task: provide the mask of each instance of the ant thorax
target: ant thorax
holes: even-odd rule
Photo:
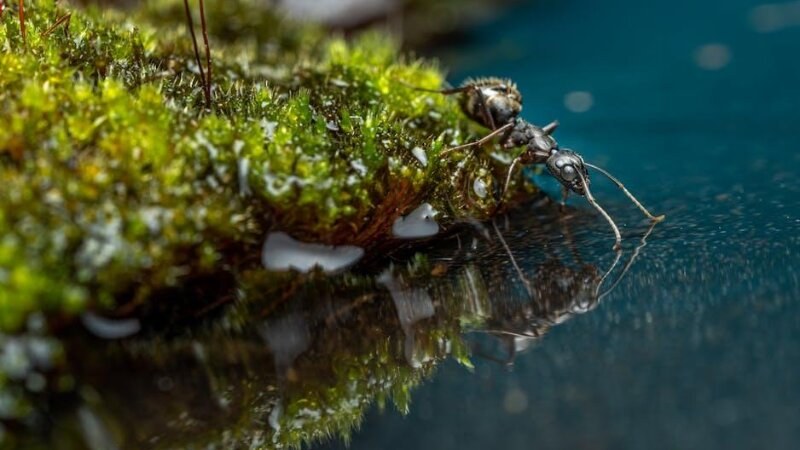
[[[495,129],[512,121],[520,114],[522,107],[522,96],[513,81],[496,78],[479,78],[481,79],[466,80],[462,85],[464,92],[460,100],[461,109],[469,118],[490,129]]]
[[[540,163],[546,160],[558,146],[557,142],[547,130],[532,124],[522,119],[517,119],[515,125],[509,134],[503,145],[507,148],[513,148],[522,146],[526,146],[526,163]]]

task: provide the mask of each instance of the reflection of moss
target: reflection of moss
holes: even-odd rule
[[[435,156],[442,148],[476,136],[451,99],[402,88],[396,79],[427,87],[439,87],[443,75],[428,62],[403,59],[388,40],[372,33],[352,42],[324,37],[318,30],[285,23],[245,1],[208,2],[212,36],[215,92],[212,112],[206,112],[179,0],[149,2],[131,16],[93,10],[72,12],[71,21],[45,36],[44,32],[67,10],[51,1],[27,1],[27,46],[23,45],[16,16],[7,10],[0,20],[0,174],[5,194],[0,199],[0,293],[0,329],[16,330],[32,310],[69,315],[92,303],[107,306],[141,304],[155,290],[180,283],[187,275],[198,276],[250,261],[267,229],[284,228],[300,239],[370,246],[387,233],[395,217],[428,200],[450,219],[465,215],[485,216],[492,210],[492,199],[476,199],[471,190],[473,174],[501,171],[484,153],[438,160]],[[410,152],[418,146],[429,154],[425,167]]]
[[[394,403],[401,412],[407,410],[413,389],[430,376],[443,359],[450,356],[470,368],[469,345],[477,344],[477,355],[506,363],[555,324],[593,307],[602,277],[595,266],[586,265],[568,249],[553,245],[548,252],[518,252],[518,273],[500,239],[485,239],[479,230],[466,229],[455,239],[444,239],[427,248],[425,256],[396,254],[390,267],[375,267],[376,274],[309,275],[284,292],[286,302],[277,305],[271,300],[277,296],[275,275],[253,269],[228,288],[239,298],[214,321],[174,335],[144,332],[121,342],[102,341],[80,333],[66,333],[63,348],[52,346],[53,361],[66,358],[72,376],[46,374],[67,392],[58,394],[49,389],[31,403],[31,393],[12,385],[21,416],[33,410],[25,419],[26,429],[17,420],[8,434],[22,442],[19,448],[51,448],[54,441],[66,448],[82,448],[81,426],[89,413],[122,448],[297,448],[327,437],[346,437],[358,426],[365,411],[374,404]],[[518,249],[540,248],[553,241],[530,232],[514,243]],[[560,240],[563,227],[544,227]],[[550,221],[532,216],[523,226]],[[480,332],[478,339],[461,337],[470,331]],[[467,251],[460,243],[474,241]],[[40,366],[27,373],[43,373]],[[42,344],[38,337],[27,342]],[[495,336],[490,340],[480,338],[487,334]],[[34,325],[28,335],[36,336]],[[531,282],[525,287],[522,276]]]
[[[463,359],[467,350],[462,340],[458,317],[453,314],[459,298],[441,299],[435,315],[414,325],[414,346],[423,363],[410,365],[403,350],[408,338],[388,291],[377,288],[372,277],[345,276],[311,281],[302,288],[293,302],[261,320],[255,315],[230,322],[223,320],[210,329],[182,338],[143,337],[118,344],[77,339],[66,342],[68,353],[75,354],[92,344],[96,349],[82,357],[75,374],[85,396],[75,404],[62,405],[53,420],[57,427],[21,436],[27,445],[45,448],[51,442],[81,447],[80,416],[90,412],[124,448],[298,448],[326,438],[346,438],[359,425],[366,410],[375,403],[381,407],[390,401],[403,413],[410,407],[412,390],[435,370],[436,365],[450,354]],[[264,338],[263,331],[269,327],[279,328],[283,337],[309,334],[306,343],[289,364],[281,366],[281,349]],[[241,290],[246,297],[262,295],[259,288],[242,285]],[[406,270],[396,271],[405,280]]]

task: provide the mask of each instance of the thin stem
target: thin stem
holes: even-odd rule
[[[194,29],[193,21],[189,5],[188,0],[184,0],[185,11],[187,19],[188,26],[192,40],[195,54],[196,60],[200,74],[201,82],[203,86],[204,90],[204,95],[207,91],[206,90],[207,83],[204,69],[203,68],[199,50],[197,40]],[[206,97],[206,101],[208,104],[209,99]]]
[[[595,165],[589,163],[585,163],[585,165],[598,171],[604,175],[608,178],[629,197],[632,201],[651,221],[655,222],[659,222],[665,219],[665,215],[655,216],[648,211],[625,187],[620,181],[605,170]]]
[[[24,0],[19,0],[18,2],[19,6],[18,10],[20,26],[20,30],[24,46],[28,47],[27,46],[27,35],[26,30],[25,19]]]
[[[621,250],[621,235],[619,230],[612,218],[605,211],[595,200],[589,189],[587,180],[586,179],[580,170],[577,173],[581,180],[587,201],[606,219],[611,226],[615,235],[615,244],[613,248],[616,252]]]
[[[199,0],[202,31],[205,49],[206,63],[206,84],[205,88],[206,102],[207,107],[210,108],[211,106],[212,72],[211,55],[206,21],[204,9],[204,0]]]

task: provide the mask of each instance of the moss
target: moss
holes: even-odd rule
[[[373,247],[387,236],[394,219],[425,201],[433,202],[445,223],[465,216],[484,217],[493,211],[493,200],[476,198],[471,188],[475,175],[489,184],[503,169],[483,152],[438,159],[441,149],[477,137],[481,131],[465,121],[452,98],[405,89],[398,81],[435,89],[443,83],[442,73],[433,63],[402,57],[390,40],[378,34],[366,34],[353,41],[324,36],[319,30],[282,21],[248,1],[210,2],[214,92],[212,109],[206,111],[180,0],[148,2],[133,15],[94,10],[71,10],[71,20],[48,34],[44,33],[68,10],[51,1],[30,1],[27,10],[27,45],[23,44],[16,15],[7,10],[0,20],[0,170],[5,192],[0,202],[0,330],[17,330],[31,311],[46,311],[50,317],[68,316],[90,305],[106,307],[141,304],[158,289],[178,284],[188,276],[198,276],[250,261],[267,230],[285,229],[301,240]],[[425,167],[411,153],[417,146],[428,153]]]
[[[27,336],[0,340],[0,349],[15,348],[10,357],[0,352],[0,367],[16,381],[48,376],[48,386],[63,386],[62,393],[46,392],[35,397],[14,383],[0,389],[0,418],[10,410],[21,420],[11,422],[7,442],[26,448],[84,448],[87,416],[123,448],[309,448],[321,438],[347,438],[359,425],[366,411],[392,403],[403,413],[413,406],[412,393],[448,357],[471,369],[469,354],[473,344],[481,357],[508,365],[516,353],[546,334],[551,327],[597,305],[598,293],[607,276],[568,246],[551,246],[548,252],[524,252],[513,265],[503,240],[482,238],[482,231],[467,227],[454,239],[444,239],[426,248],[426,256],[405,252],[370,275],[347,273],[331,276],[312,276],[287,293],[287,301],[266,312],[251,307],[272,303],[274,280],[254,270],[228,289],[241,299],[218,320],[177,336],[143,332],[123,341],[101,341],[75,329],[60,341],[42,339],[32,319]],[[533,248],[551,243],[565,231],[563,227],[545,227],[542,232],[517,235],[514,248]],[[554,202],[545,216],[510,218],[519,225],[550,222],[562,212]],[[72,376],[52,370],[65,355]],[[479,243],[466,252],[460,243],[475,240]],[[48,358],[42,358],[42,346],[50,347]],[[43,360],[54,366],[45,372]]]

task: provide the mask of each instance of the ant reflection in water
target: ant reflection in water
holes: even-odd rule
[[[482,327],[471,332],[488,334],[497,338],[505,354],[505,358],[498,358],[477,347],[472,350],[479,356],[511,366],[519,352],[526,350],[529,346],[544,335],[552,326],[560,324],[572,317],[593,310],[619,283],[627,273],[647,243],[647,239],[655,227],[655,222],[650,225],[619,274],[611,285],[602,291],[604,284],[621,260],[622,252],[615,252],[615,257],[606,271],[601,274],[595,266],[584,263],[578,251],[569,238],[570,249],[577,265],[566,264],[553,250],[548,250],[548,259],[537,267],[533,277],[526,276],[494,220],[492,224],[496,235],[523,286],[527,297],[521,302],[492,302],[499,307],[493,308],[491,317]],[[565,230],[564,234],[569,237],[569,232]]]
[[[621,235],[615,222],[610,216],[596,201],[589,188],[590,180],[588,168],[592,168],[608,178],[653,222],[658,222],[664,219],[664,215],[654,216],[633,196],[618,179],[605,170],[595,165],[588,163],[575,151],[560,147],[552,135],[558,126],[558,121],[553,121],[541,128],[519,117],[522,109],[522,96],[513,81],[497,78],[482,78],[474,80],[468,80],[458,88],[434,90],[411,87],[417,90],[438,93],[445,95],[460,94],[459,103],[464,114],[475,122],[493,131],[477,141],[444,150],[440,155],[444,156],[452,152],[478,147],[498,136],[503,149],[525,147],[524,151],[511,161],[499,202],[503,202],[514,171],[518,165],[545,164],[550,174],[557,179],[562,186],[563,201],[572,192],[584,197],[609,223],[615,235],[615,250],[621,249]]]

